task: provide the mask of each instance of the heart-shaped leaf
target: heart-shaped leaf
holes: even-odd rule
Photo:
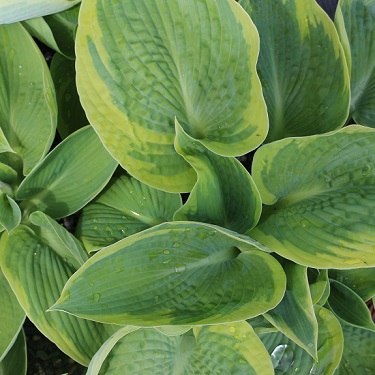
[[[108,337],[115,332],[118,328],[77,318],[73,316],[59,312],[45,312],[49,307],[57,300],[67,280],[76,270],[72,265],[65,262],[54,250],[51,244],[26,226],[21,225],[9,235],[3,233],[0,244],[0,265],[19,302],[29,318],[40,331],[63,351],[76,361],[87,366],[92,357]]]
[[[58,145],[23,181],[17,190],[17,199],[26,201],[22,203],[25,211],[36,209],[44,212],[55,219],[70,215],[81,208],[98,194],[102,190],[109,180],[117,166],[117,162],[109,154],[100,141],[92,127],[88,126],[71,135]]]
[[[54,87],[49,71],[43,56],[34,41],[21,24],[16,23],[9,25],[0,25],[0,82],[0,120],[1,128],[10,146],[23,160],[23,173],[27,175],[48,151],[54,138],[57,116],[57,110]],[[4,15],[0,0],[0,20]],[[14,7],[13,3],[8,7]]]
[[[197,327],[181,336],[167,336],[153,329],[140,329],[130,332],[128,328],[118,331],[108,340],[94,357],[88,369],[88,375],[107,374],[153,374],[157,373],[168,374],[197,374],[201,373],[218,374],[244,374],[249,375],[272,374],[272,366],[270,357],[259,339],[250,326],[244,322]]]
[[[100,251],[87,261],[74,275],[66,285],[59,300],[51,309],[64,311],[93,320],[126,325],[149,326],[172,325],[209,324],[222,323],[241,320],[258,315],[274,307],[280,302],[285,290],[285,275],[279,263],[270,255],[260,249],[261,245],[249,238],[213,225],[190,222],[164,223],[124,239]]]
[[[181,156],[176,153],[173,146],[175,116],[189,136],[201,141],[207,148],[222,155],[235,156],[243,154],[257,147],[265,138],[268,128],[268,119],[259,81],[255,67],[259,49],[259,39],[255,27],[244,10],[233,0],[204,0],[189,2],[182,0],[152,1],[144,0],[121,0],[117,2],[99,1],[87,1],[82,4],[76,44],[77,64],[77,86],[83,106],[90,121],[111,153],[128,172],[139,180],[162,190],[178,192],[190,191],[195,182],[195,173]]]
[[[237,232],[244,233],[254,227],[259,219],[261,211],[261,202],[259,193],[250,175],[238,160],[234,158],[222,157],[210,151],[199,142],[186,134],[176,119],[176,134],[175,147],[178,153],[193,167],[197,174],[197,182],[183,207],[178,210],[174,216],[174,220],[185,220],[205,222],[221,226]]]
[[[89,252],[114,243],[121,239],[166,221],[172,221],[173,215],[181,206],[181,198],[179,194],[169,193],[155,189],[129,176],[123,175],[113,179],[103,192],[90,204],[83,209],[78,225],[76,234],[82,241]]]
[[[322,9],[318,6],[315,0],[240,0],[239,3],[248,11],[260,34],[260,53],[257,68],[261,81],[268,110],[270,130],[267,137],[267,141],[272,141],[291,136],[302,136],[323,133],[339,128],[344,125],[348,117],[350,100],[349,77],[344,53],[335,28],[332,22]]]
[[[263,203],[270,206],[264,209],[258,226],[249,232],[251,236],[282,256],[300,264],[316,268],[355,268],[375,266],[375,129],[358,126],[349,126],[337,132],[315,136],[286,139],[263,146],[255,153],[252,172],[254,180],[260,192]]]

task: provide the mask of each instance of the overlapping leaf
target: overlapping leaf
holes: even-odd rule
[[[23,160],[23,173],[28,174],[35,165],[46,153],[49,149],[54,137],[57,117],[57,111],[54,87],[49,71],[42,54],[33,40],[21,24],[0,25],[0,82],[0,125],[9,145]],[[0,2],[0,19],[3,13]]]
[[[343,44],[346,48],[346,52],[350,75],[351,97],[350,114],[357,123],[375,128],[375,26],[375,0],[340,0],[335,20],[336,26]]]
[[[27,365],[26,339],[23,330],[19,332],[16,340],[7,354],[3,360],[0,360],[0,374],[3,375],[15,375],[13,374],[22,375],[26,375]]]
[[[272,366],[270,357],[259,339],[249,325],[243,321],[237,323],[200,327],[195,328],[181,336],[168,336],[151,329],[141,329],[131,332],[127,328],[114,334],[103,346],[94,358],[89,367],[88,375],[105,374],[145,374],[196,374],[200,373],[221,374],[244,374],[249,375],[272,374]]]
[[[312,300],[314,305],[318,304],[322,307],[326,302],[330,293],[330,285],[328,277],[328,270],[326,269],[320,270],[308,268],[307,273],[309,281],[309,286]]]
[[[20,303],[29,318],[41,332],[58,346],[63,351],[76,361],[85,365],[89,363],[92,357],[102,344],[117,328],[77,318],[73,316],[59,312],[45,312],[49,307],[56,301],[67,280],[76,270],[73,266],[65,262],[54,250],[52,244],[46,243],[42,237],[37,235],[28,227],[21,225],[8,236],[4,233],[2,236],[0,252],[0,265]]]
[[[317,4],[315,0],[240,0],[239,3],[248,11],[260,34],[260,53],[257,68],[263,87],[263,91],[267,105],[270,124],[270,130],[267,137],[267,141],[272,141],[291,136],[300,136],[324,133],[341,127],[347,120],[350,98],[348,73],[344,53],[332,21]]]
[[[79,221],[76,234],[83,242],[87,250],[92,251],[114,243],[128,236],[166,221],[172,221],[173,215],[181,206],[181,198],[179,194],[169,193],[157,190],[129,176],[123,175],[113,179],[109,185],[98,197],[95,201],[84,208]]]
[[[261,194],[263,202],[269,206],[264,210],[259,225],[250,232],[251,236],[281,255],[297,263],[316,268],[355,268],[375,266],[375,130],[360,126],[349,126],[335,133],[301,138],[290,138],[261,147],[255,154],[253,165],[253,178]]]
[[[5,194],[0,191],[0,224],[9,232],[18,226],[21,220],[21,212],[19,207],[15,201],[9,195]]]
[[[60,144],[27,176],[19,187],[17,193],[17,199],[24,200],[23,207],[30,210],[35,209],[42,211],[54,218],[58,218],[70,215],[81,208],[98,194],[102,190],[109,180],[117,166],[117,162],[113,159],[101,143],[94,130],[89,126],[74,133]]]
[[[173,146],[175,116],[189,136],[201,141],[207,148],[217,153],[229,156],[241,155],[257,147],[265,138],[268,128],[267,113],[255,67],[259,49],[259,39],[255,28],[245,11],[233,0],[205,0],[189,2],[182,0],[170,0],[161,2],[138,0],[112,2],[97,0],[84,2],[81,7],[79,27],[77,33],[77,86],[86,114],[107,148],[127,171],[141,181],[163,190],[179,192],[190,191],[195,182],[195,174],[182,157],[176,153]]]
[[[238,232],[244,233],[254,227],[259,219],[261,211],[261,202],[259,193],[250,175],[236,158],[226,158],[216,155],[184,132],[180,125],[176,121],[176,136],[175,145],[176,149],[194,169],[197,174],[197,182],[183,207],[178,210],[174,216],[174,220],[187,220],[204,222],[218,225]]]
[[[285,275],[280,265],[272,256],[261,250],[261,245],[249,238],[221,228],[207,224],[190,222],[176,222],[162,224],[127,238],[98,252],[83,265],[67,283],[57,304],[51,310],[60,310],[93,320],[126,325],[149,326],[202,324],[222,323],[241,320],[258,315],[276,306],[283,296],[285,289]]]

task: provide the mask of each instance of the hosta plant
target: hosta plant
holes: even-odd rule
[[[87,367],[87,374],[375,374],[375,326],[366,303],[375,295],[375,0],[340,0],[333,20],[314,0],[105,0],[63,1],[0,1],[0,269],[0,372],[5,374],[26,373],[23,322],[26,315],[42,333],[73,359]],[[49,68],[38,47],[42,43],[56,52]],[[80,219],[69,226],[72,213]]]

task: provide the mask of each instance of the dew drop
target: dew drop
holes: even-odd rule
[[[98,226],[96,225],[92,228],[94,228],[94,230],[98,230]]]
[[[16,54],[16,51],[14,49],[10,49],[9,53],[8,54],[8,58],[9,60],[13,60]]]
[[[93,299],[94,302],[98,302],[99,301],[101,296],[100,295],[99,293],[95,293],[92,295]]]
[[[295,370],[296,373],[299,373],[300,372],[300,368],[296,367]]]
[[[175,273],[181,274],[182,273],[185,271],[186,271],[186,265],[184,264],[176,264],[175,267]]]
[[[34,86],[36,84],[33,82],[29,82],[29,86]]]
[[[170,258],[165,260],[164,259],[163,264],[167,264],[171,262],[172,259]]]
[[[93,281],[92,283],[91,281],[89,284],[90,287],[93,287],[94,285]]]
[[[236,329],[234,326],[231,326],[229,329],[229,330],[231,333],[235,333]]]
[[[313,346],[313,343],[309,343],[308,346],[310,348],[314,347]]]
[[[17,67],[20,69],[24,68],[23,67],[21,64]]]
[[[271,359],[274,369],[277,370],[279,375],[286,374],[288,370],[292,365],[294,361],[294,354],[293,350],[290,346],[286,344],[281,344],[283,345],[278,345],[273,351],[271,354]]]
[[[166,250],[163,251],[163,254],[167,255],[171,252],[170,251],[166,249]]]
[[[180,243],[176,242],[173,244],[174,249],[175,248],[180,248],[181,247]]]
[[[307,228],[310,227],[310,221],[306,219],[303,219],[300,223],[303,228]]]

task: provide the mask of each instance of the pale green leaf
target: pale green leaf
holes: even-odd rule
[[[46,156],[44,160],[27,176],[19,187],[17,193],[17,199],[26,201],[21,203],[26,210],[40,210],[54,218],[59,218],[70,215],[81,208],[98,194],[106,185],[117,166],[117,162],[113,159],[101,143],[93,128],[88,126],[77,131],[62,142]]]
[[[83,209],[77,228],[76,234],[82,241],[89,252],[114,243],[121,239],[166,221],[172,221],[173,215],[181,206],[181,198],[179,194],[169,193],[157,190],[131,177],[122,174],[121,176],[114,178],[97,198]]]
[[[12,346],[24,322],[25,314],[19,303],[0,267],[0,299],[1,303],[0,316],[0,361],[1,363],[4,357]]]
[[[315,311],[318,322],[318,361],[316,361],[303,349],[299,347],[296,343],[289,339],[280,332],[260,334],[259,336],[269,353],[275,370],[275,375],[293,375],[298,374],[305,375],[333,375],[341,359],[344,345],[343,336],[340,324],[334,314],[328,310],[319,306],[315,306]]]
[[[25,335],[23,330],[18,333],[17,338],[12,347],[3,360],[0,360],[0,375],[26,375],[27,365],[27,361],[26,340]]]
[[[13,152],[13,151],[6,138],[0,126],[0,153],[7,152]]]
[[[81,0],[11,0],[13,1],[5,0],[0,0],[0,24],[5,24],[12,23],[42,16],[63,11],[64,10],[68,9],[81,1]]]
[[[200,142],[195,140],[183,131],[176,119],[176,134],[175,147],[178,153],[193,167],[197,174],[197,181],[184,206],[178,210],[174,216],[174,220],[184,220],[205,222],[218,225],[238,232],[244,233],[254,227],[259,219],[262,207],[259,193],[250,175],[238,160],[234,158],[222,157],[210,151]]]
[[[255,154],[252,168],[254,180],[260,192],[263,203],[270,206],[264,208],[260,221],[257,227],[248,233],[254,238],[282,256],[300,264],[316,268],[340,268],[344,269],[375,266],[375,129],[353,125],[336,132],[315,136],[286,139],[263,146]]]
[[[15,201],[9,195],[5,194],[0,191],[0,224],[6,229],[8,233],[10,232],[20,224],[21,220],[21,211],[19,207]],[[2,184],[0,181],[0,188]]]
[[[375,357],[375,332],[345,324],[342,323],[342,328],[345,342],[342,360],[335,374],[336,375],[372,375],[375,373],[374,369]]]
[[[171,325],[208,324],[222,323],[246,319],[260,314],[274,307],[280,302],[285,290],[285,275],[280,265],[272,256],[261,250],[261,245],[249,238],[213,225],[190,222],[164,223],[124,239],[100,251],[87,261],[72,277],[66,285],[59,300],[52,310],[60,310],[93,320],[126,325],[149,326]]]
[[[273,309],[262,315],[269,321],[281,332],[307,351],[313,358],[317,360],[317,351],[318,325],[313,306],[308,283],[306,267],[301,266],[289,261],[285,260],[282,265],[287,278],[287,284],[285,293],[281,302]]]
[[[239,3],[248,11],[260,34],[260,53],[257,68],[262,84],[264,96],[267,104],[270,126],[267,141],[272,141],[291,136],[300,136],[324,133],[339,128],[345,124],[349,111],[350,94],[349,77],[344,53],[333,23],[325,13],[314,0],[240,0]]]
[[[351,102],[350,114],[357,123],[375,128],[375,26],[375,0],[339,0],[338,16],[335,20],[340,37],[344,43],[348,43],[349,64],[350,70]]]
[[[216,153],[228,156],[241,155],[257,147],[265,138],[268,128],[268,120],[259,80],[255,69],[259,48],[259,38],[252,21],[243,9],[233,0],[205,0],[188,2],[184,0],[150,1],[143,0],[121,0],[117,2],[99,1],[86,1],[82,4],[76,44],[77,64],[77,86],[83,106],[90,122],[95,128],[107,148],[125,169],[136,178],[154,187],[173,192],[190,191],[195,182],[195,173],[181,156],[176,153],[173,146],[175,132],[174,121],[176,117],[186,132]]]
[[[329,270],[329,277],[338,281],[343,284],[347,286],[351,289],[365,301],[368,301],[371,297],[375,296],[375,267],[371,268],[362,269],[346,270]]]
[[[87,366],[92,357],[102,344],[118,328],[77,318],[73,316],[59,312],[47,312],[48,308],[57,300],[66,282],[76,269],[62,259],[43,238],[37,235],[28,227],[21,225],[9,235],[3,233],[0,245],[0,264],[2,269],[27,316],[44,335],[77,362]]]
[[[177,375],[206,373],[213,374],[220,374],[272,375],[272,365],[268,354],[261,342],[249,325],[243,321],[237,323],[200,327],[188,332],[181,336],[167,336],[153,329],[141,329],[128,333],[127,329],[118,332],[105,344],[101,353],[95,356],[89,368],[88,375],[104,374],[123,375],[173,374]],[[105,345],[111,350],[107,358],[101,365],[100,373],[99,366],[93,366],[98,363],[99,355],[103,357]],[[117,338],[117,343],[113,345]]]
[[[60,136],[64,139],[78,129],[85,126],[89,123],[79,100],[76,84],[75,61],[66,58],[57,52],[52,59],[50,70],[52,78],[55,84],[58,110],[58,118],[57,129]]]
[[[345,285],[335,280],[330,280],[330,286],[331,292],[327,302],[329,307],[336,315],[341,320],[346,324],[349,324],[357,327],[371,330],[375,332],[375,325],[373,321],[369,310],[366,304],[358,295]]]
[[[1,83],[0,88],[0,126],[10,146],[23,160],[23,173],[27,175],[48,151],[54,138],[57,116],[57,110],[53,83],[47,66],[43,56],[34,41],[20,23],[8,25],[0,25],[0,79]],[[0,2],[0,19],[4,13]]]

